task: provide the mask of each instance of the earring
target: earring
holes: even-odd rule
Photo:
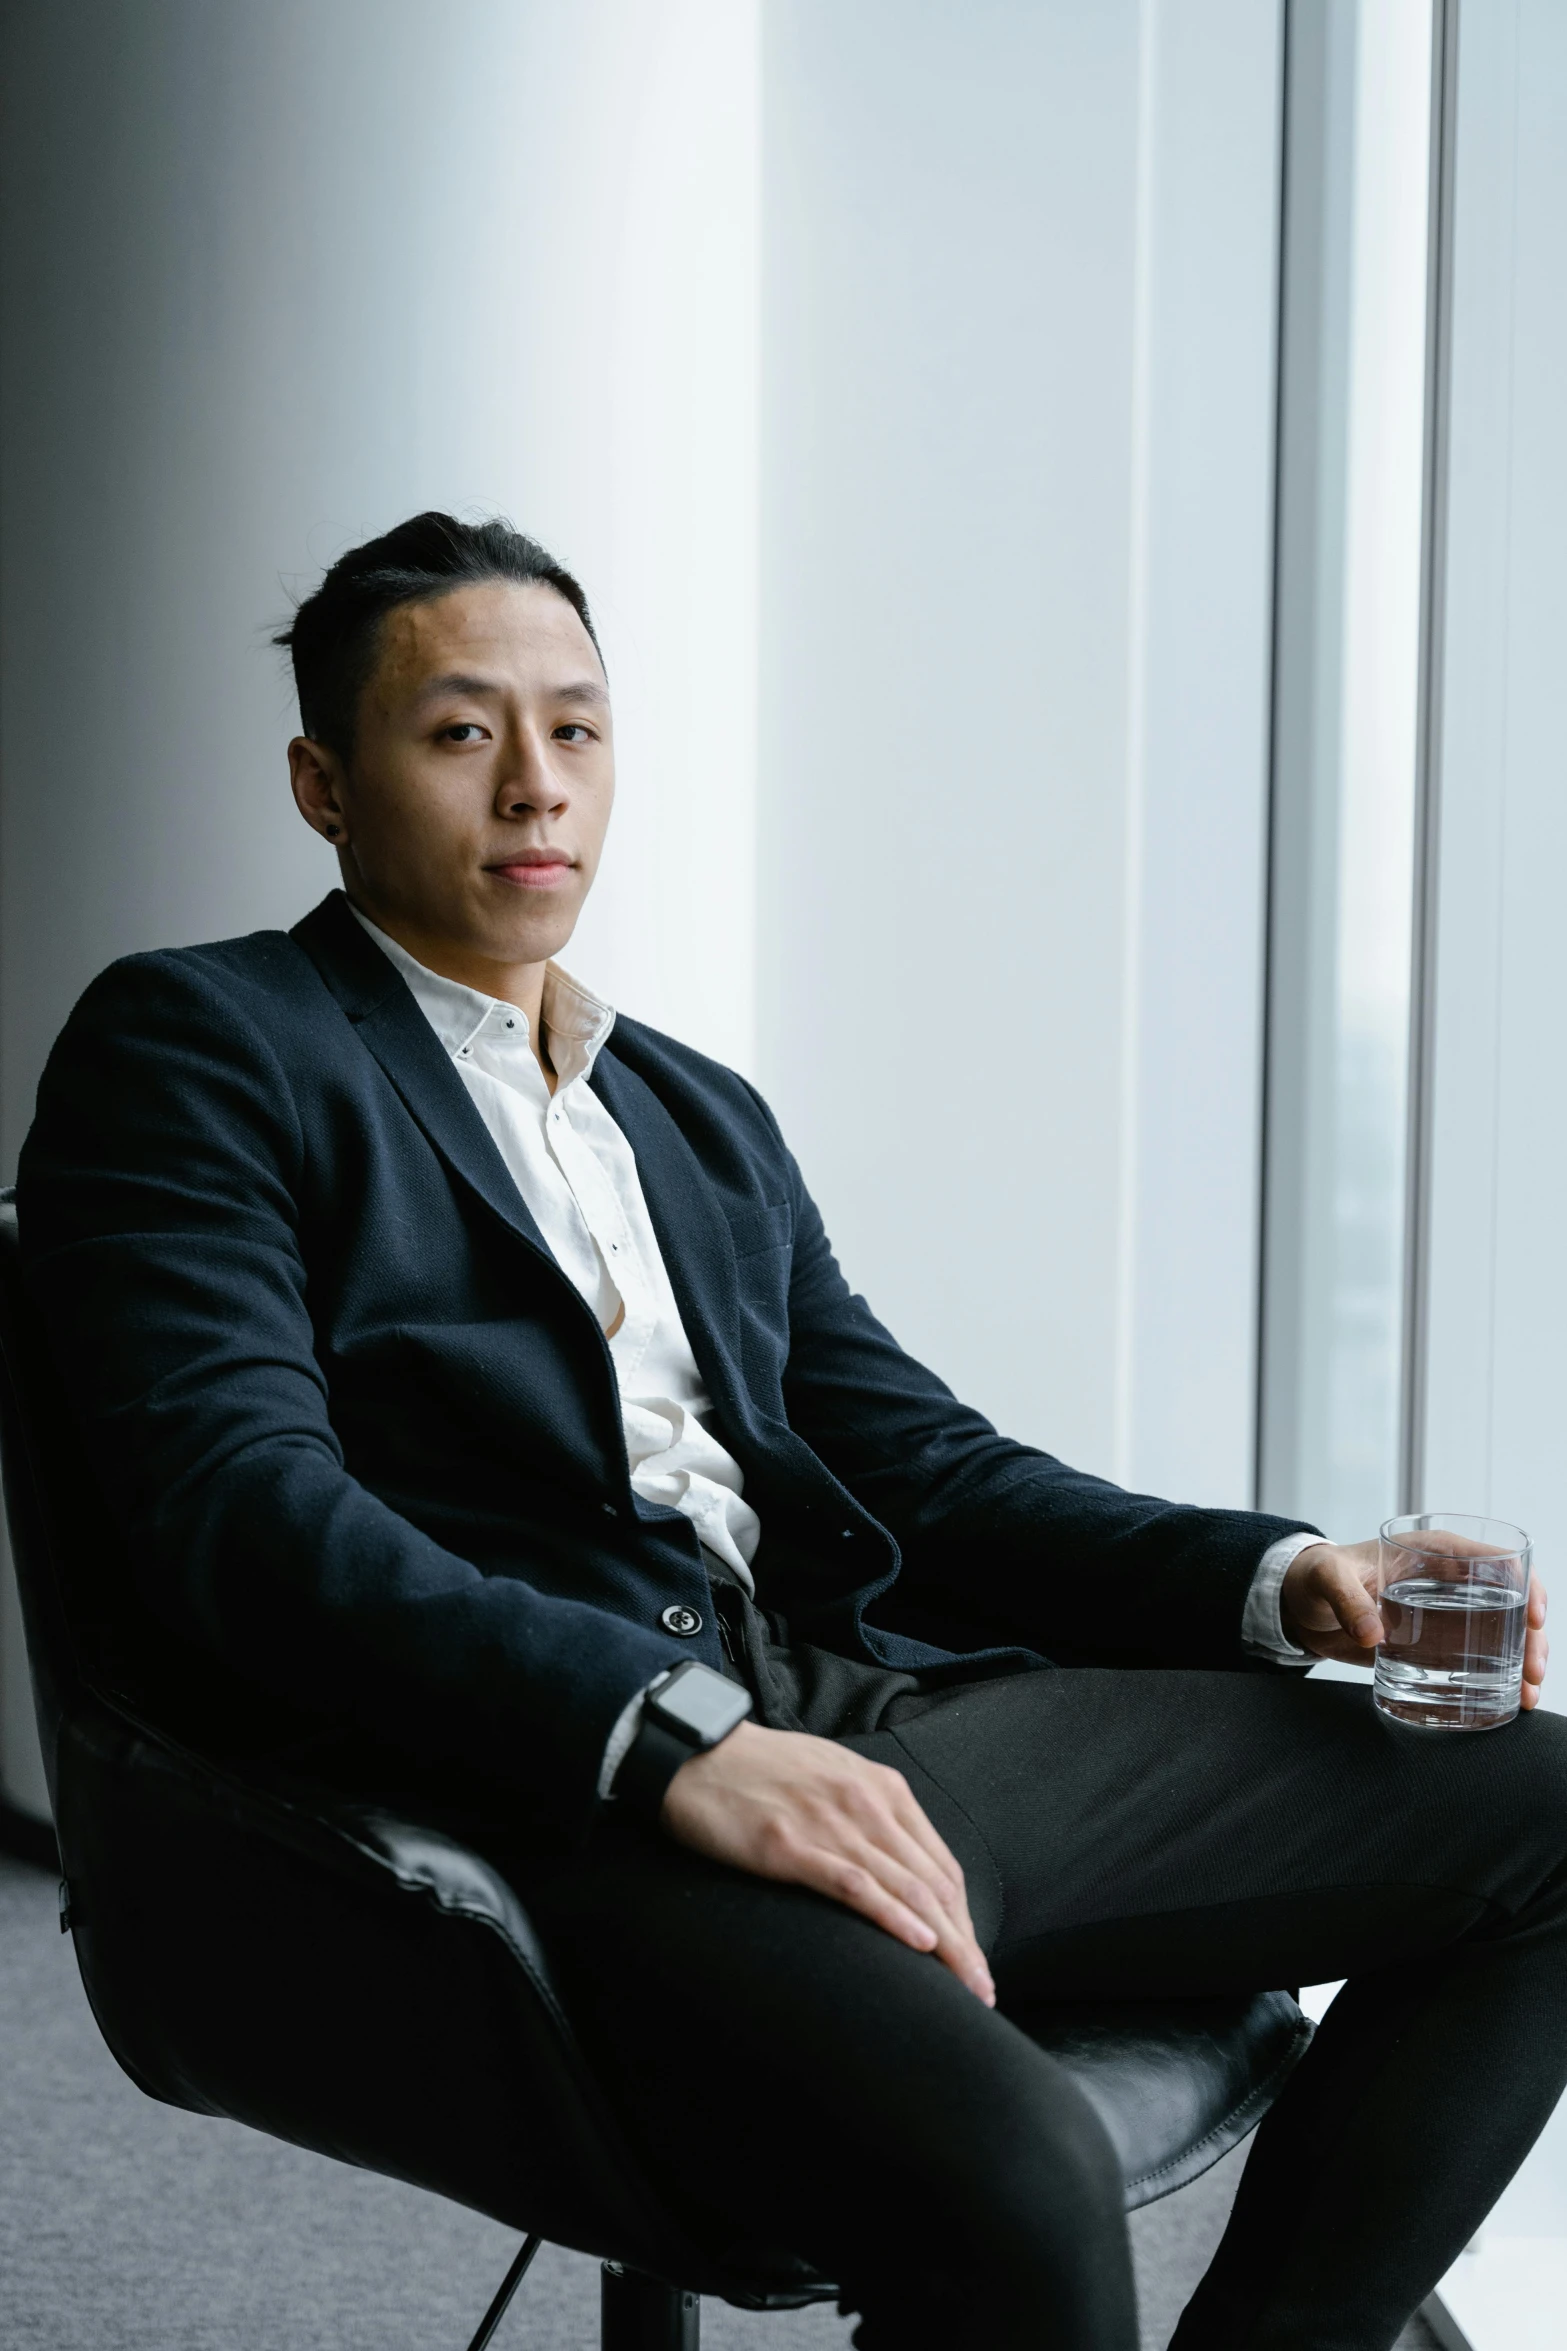
[[[340,829],[337,824],[328,824],[325,828],[327,835],[332,838],[336,838]]]

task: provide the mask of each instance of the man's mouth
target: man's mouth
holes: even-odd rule
[[[565,882],[574,869],[574,862],[558,850],[521,851],[514,857],[488,865],[485,870],[511,886],[535,891],[553,889]]]

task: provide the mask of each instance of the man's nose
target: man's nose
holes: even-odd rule
[[[563,780],[549,758],[547,743],[533,728],[521,727],[509,741],[497,787],[497,807],[501,814],[517,815],[553,811],[563,806],[568,797]]]

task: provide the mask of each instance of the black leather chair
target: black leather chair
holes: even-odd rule
[[[486,2345],[538,2244],[545,2238],[602,2258],[604,2351],[694,2351],[701,2293],[759,2310],[833,2298],[835,2288],[782,2246],[715,2257],[632,2153],[577,2042],[524,1907],[496,1867],[410,1810],[356,1801],[281,1764],[247,1729],[248,1696],[194,1656],[185,1681],[217,1685],[216,1701],[195,1720],[164,1696],[151,1658],[177,1647],[136,1608],[122,1549],[69,1416],[38,1320],[21,1288],[15,1206],[0,1194],[0,1429],[6,1498],[62,1868],[61,1908],[96,2020],[116,2060],[149,2096],[220,2116],[458,2200],[527,2235],[469,2350]],[[1129,2209],[1187,2184],[1250,2133],[1303,2053],[1312,2028],[1284,1992],[1243,1999],[1042,2011],[1025,2028],[1075,2074],[1104,2117],[1123,2163]]]

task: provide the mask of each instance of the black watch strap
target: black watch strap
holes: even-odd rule
[[[635,1812],[653,1822],[658,1821],[665,1793],[677,1770],[695,1754],[703,1751],[645,1713],[634,1740],[616,1772],[612,1794]]]
[[[645,1817],[657,1821],[668,1784],[684,1762],[722,1742],[753,1709],[749,1690],[696,1660],[685,1661],[647,1690],[637,1733],[615,1776],[613,1793]]]

